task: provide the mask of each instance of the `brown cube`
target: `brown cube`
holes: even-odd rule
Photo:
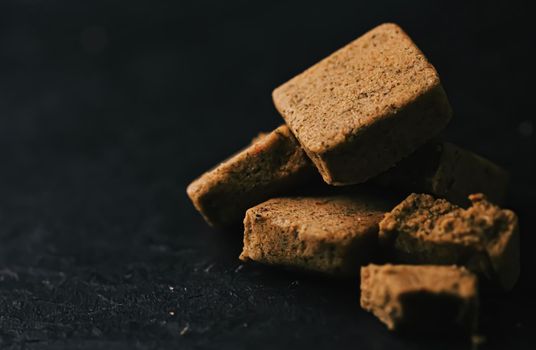
[[[446,126],[451,117],[451,109],[435,69],[401,28],[394,24],[384,24],[375,28],[274,90],[273,99],[276,107],[327,183],[335,185],[343,185],[360,183],[386,170],[430,139]]]
[[[360,305],[366,310],[371,312],[383,322],[391,330],[397,331],[428,332],[446,332],[451,334],[453,330],[474,331],[477,324],[478,294],[477,277],[463,267],[429,265],[425,266],[409,265],[369,265],[361,268],[361,287]]]
[[[471,195],[472,206],[467,209],[463,209],[442,199],[435,200],[432,196],[424,194],[411,194],[391,211],[380,223],[379,241],[390,250],[397,261],[416,264],[462,265],[482,276],[489,285],[500,287],[507,290],[513,287],[519,277],[519,238],[517,217],[511,210],[503,210],[489,203],[482,194]]]
[[[508,173],[498,165],[476,154],[448,142],[432,141],[421,147],[414,153],[400,162],[394,167],[374,178],[374,182],[383,186],[414,192],[422,192],[431,194],[435,196],[444,198],[456,204],[463,205],[471,204],[467,199],[471,193],[482,193],[494,203],[502,203],[506,194],[509,180]]]
[[[274,196],[281,195],[308,181],[316,175],[314,168],[287,127],[284,125],[267,134],[262,134],[255,139],[251,145],[204,174],[189,185],[187,189],[187,193],[196,208],[211,226],[227,226],[241,221],[247,209]]]
[[[266,264],[277,265],[335,275],[356,275],[359,265],[370,262],[376,250],[377,244],[378,224],[385,212],[393,204],[389,200],[371,195],[356,194],[348,195],[313,197],[279,198],[269,200],[248,210],[244,220],[244,245],[240,260],[251,260]]]

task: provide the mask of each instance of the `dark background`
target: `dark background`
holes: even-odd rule
[[[469,342],[455,343],[442,337],[428,341],[390,334],[376,319],[358,308],[357,282],[335,282],[253,266],[244,266],[236,259],[240,249],[241,229],[222,232],[208,228],[186,199],[185,188],[194,177],[243,146],[260,131],[270,130],[282,122],[272,106],[270,90],[377,24],[391,20],[403,26],[438,69],[456,115],[445,134],[451,140],[496,161],[512,173],[512,187],[507,205],[519,213],[522,231],[522,277],[519,286],[507,296],[486,296],[482,303],[482,330],[488,348],[531,348],[535,322],[532,316],[536,310],[533,267],[535,178],[533,149],[535,113],[535,31],[529,1],[465,3],[421,1],[292,1],[140,1],[1,0],[0,5],[0,348],[50,349],[251,348],[310,348],[408,349],[420,347],[468,348]]]

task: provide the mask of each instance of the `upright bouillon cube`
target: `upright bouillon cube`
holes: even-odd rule
[[[344,185],[360,183],[388,169],[441,131],[451,118],[451,109],[435,68],[429,63],[423,54],[401,28],[394,24],[384,24],[375,28],[274,90],[273,99],[276,107],[327,183],[334,185]]]
[[[374,178],[373,182],[378,185],[403,191],[428,193],[438,197],[444,198],[453,203],[464,206],[471,204],[467,196],[476,193],[483,193],[491,202],[499,204],[505,199],[509,180],[508,172],[488,159],[448,142],[434,140],[428,143],[387,171]]]

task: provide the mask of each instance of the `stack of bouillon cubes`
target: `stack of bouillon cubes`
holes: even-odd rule
[[[395,24],[382,24],[272,91],[274,104],[286,123],[273,131],[259,136],[246,148],[204,174],[189,185],[187,192],[196,208],[211,226],[224,227],[244,221],[244,236],[241,260],[317,272],[325,275],[361,277],[361,307],[373,312],[390,330],[456,329],[474,331],[477,320],[478,293],[477,286],[504,291],[512,288],[519,277],[519,238],[517,217],[512,211],[501,209],[492,203],[500,203],[506,192],[508,175],[502,168],[481,157],[437,137],[451,119],[452,111],[436,70],[403,30]]]

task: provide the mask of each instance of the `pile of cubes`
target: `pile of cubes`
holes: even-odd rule
[[[199,177],[188,186],[187,192],[194,205],[210,226],[227,227],[243,222],[245,243],[239,259],[334,276],[361,278],[361,306],[375,315],[392,330],[457,329],[472,332],[477,326],[478,288],[504,292],[514,287],[519,275],[519,233],[517,216],[511,211],[499,208],[507,190],[508,174],[489,160],[441,139],[439,135],[452,117],[452,111],[436,70],[404,31],[396,24],[383,24],[373,29],[277,88],[273,92],[274,105],[286,122],[271,132],[259,136],[247,147]]]

